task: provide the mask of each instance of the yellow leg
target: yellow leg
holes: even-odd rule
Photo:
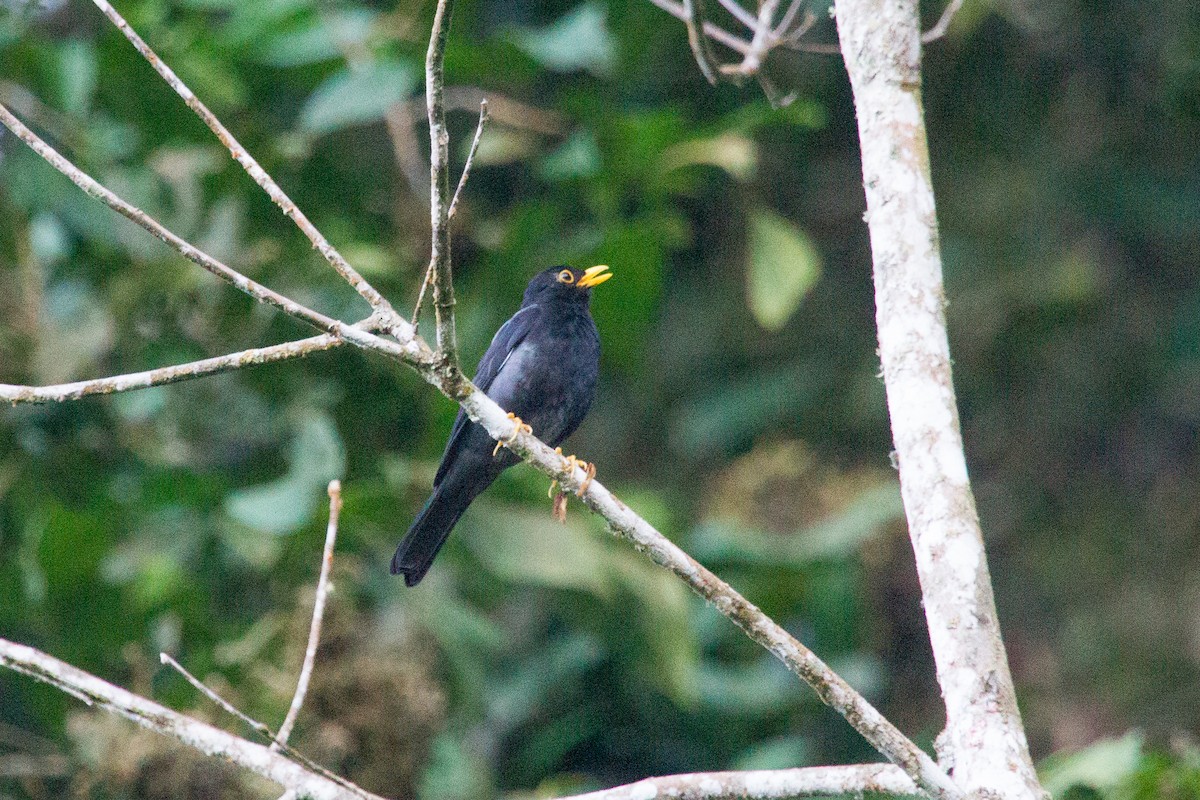
[[[515,421],[516,425],[513,433],[508,439],[502,440],[498,440],[493,450],[493,458],[497,455],[501,447],[510,446],[521,433],[532,434],[532,428],[513,413],[509,412],[507,415],[508,418]]]
[[[583,468],[585,474],[585,478],[580,487],[576,492],[576,496],[582,498],[589,487],[596,474],[596,468],[594,464],[590,462],[586,462],[574,455],[565,456],[564,470],[572,471],[577,467]],[[561,450],[558,451],[561,456]]]

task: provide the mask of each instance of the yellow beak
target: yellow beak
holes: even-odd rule
[[[589,268],[584,271],[584,276],[578,280],[576,286],[584,288],[592,288],[604,282],[613,277],[613,273],[609,272],[609,267],[606,265],[598,265]]]

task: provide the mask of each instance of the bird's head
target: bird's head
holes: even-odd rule
[[[564,266],[558,266],[547,269],[535,275],[527,287],[523,300],[526,305],[533,303],[542,304],[560,302],[587,304],[592,289],[613,276],[607,265],[597,265],[584,270],[579,270]]]

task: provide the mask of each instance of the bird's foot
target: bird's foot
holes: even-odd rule
[[[576,492],[576,496],[582,498],[588,489],[596,474],[596,467],[594,463],[584,461],[573,454],[564,457],[564,471],[571,474],[577,466],[585,472],[585,478],[580,487]],[[556,448],[556,451],[561,457],[562,453],[561,448]],[[553,492],[554,484],[552,484],[551,492]]]
[[[516,426],[512,435],[504,440],[498,440],[493,451],[493,458],[497,455],[501,447],[507,447],[511,445],[521,433],[532,434],[532,428],[513,413],[509,412],[507,417],[515,422]]]

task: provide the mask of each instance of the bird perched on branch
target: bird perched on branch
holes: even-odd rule
[[[599,367],[599,334],[589,311],[591,289],[613,276],[603,264],[582,271],[560,266],[539,272],[528,284],[521,307],[497,332],[478,367],[473,383],[518,422],[518,430],[528,431],[555,447],[580,425],[592,404]],[[400,543],[391,563],[391,573],[403,575],[407,586],[414,586],[424,577],[449,534],[472,501],[506,469],[521,460],[459,410],[434,481],[432,495]],[[584,464],[571,456],[567,460],[573,464]]]

